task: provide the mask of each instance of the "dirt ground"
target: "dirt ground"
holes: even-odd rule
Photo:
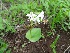
[[[24,30],[21,31],[21,30],[15,34],[7,33],[6,36],[3,37],[5,41],[9,43],[9,47],[7,48],[11,49],[11,53],[53,53],[52,49],[50,48],[50,44],[54,41],[58,33],[60,36],[60,37],[56,45],[56,49],[57,53],[62,53],[66,50],[69,45],[70,47],[70,30],[66,32],[62,30],[57,30],[55,34],[51,36],[47,36],[47,33],[44,31],[49,30],[49,27],[45,25],[41,24],[37,27],[40,27],[42,30],[42,32],[45,38],[41,38],[39,41],[32,43],[34,42],[31,42],[25,38],[25,35],[27,31],[28,30],[23,27],[23,29],[26,29]],[[21,46],[24,44],[24,47]]]

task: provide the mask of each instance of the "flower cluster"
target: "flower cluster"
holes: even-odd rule
[[[35,23],[39,23],[43,20],[44,16],[44,12],[43,11],[38,15],[32,13],[34,12],[30,12],[30,14],[25,15],[29,17],[28,19],[31,21],[34,21]]]

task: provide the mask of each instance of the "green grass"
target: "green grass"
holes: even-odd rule
[[[69,17],[70,19],[70,3],[69,5],[70,1],[70,0],[55,0],[57,1],[51,0],[44,0],[40,2],[43,4],[45,11],[45,12],[48,16],[49,21],[51,29],[53,29],[57,28],[56,25],[57,23],[57,25],[61,25],[62,27],[61,28],[65,29],[63,28],[67,27],[62,25],[66,25],[64,23]]]
[[[43,10],[45,12],[45,16],[48,16],[49,24],[50,24],[50,28],[53,29],[57,28],[56,23],[57,25],[61,25],[61,28],[67,31],[67,29],[69,29],[69,25],[66,25],[65,22],[67,23],[70,23],[66,21],[68,18],[70,22],[70,19],[69,19],[70,18],[70,8],[69,7],[70,7],[70,4],[69,4],[70,3],[70,0],[56,0],[55,2],[54,0],[40,0],[40,1],[39,0],[36,0],[34,1],[34,0],[29,1],[29,0],[25,0],[23,1],[23,0],[17,0],[15,1],[15,0],[3,0],[2,2],[3,2],[3,4],[6,2],[8,3],[10,3],[10,5],[9,8],[7,8],[7,10],[5,9],[5,10],[3,10],[0,13],[2,18],[6,18],[8,20],[9,19],[9,20],[15,19],[13,21],[11,21],[11,23],[15,23],[11,25],[15,25],[19,23],[20,24],[20,23],[23,24],[24,18],[27,18],[25,16],[28,13],[32,11],[32,12],[41,12]],[[18,14],[21,14],[21,15]],[[5,6],[4,6],[5,7]],[[22,16],[21,15],[22,15]]]
[[[10,50],[7,50],[8,46],[8,45],[1,37],[0,40],[0,53],[5,53],[3,52],[10,53]]]
[[[56,53],[56,44],[60,36],[61,35],[57,35],[57,37],[56,38],[50,46],[52,49],[53,53]]]

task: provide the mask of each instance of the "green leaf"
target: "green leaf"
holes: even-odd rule
[[[67,31],[67,28],[63,25],[65,24],[62,24],[62,28],[66,31]]]
[[[31,42],[35,42],[39,40],[42,36],[41,33],[41,29],[39,28],[32,28],[34,29],[30,29],[26,34],[26,38],[30,40]]]
[[[70,29],[70,26],[68,26],[68,29]]]
[[[70,25],[66,22],[63,22],[67,25]]]
[[[60,36],[59,34],[54,41],[50,46],[51,48],[55,48],[57,46],[55,46]]]
[[[2,17],[0,17],[0,23],[3,22]]]
[[[54,53],[56,53],[56,49],[54,48],[56,48],[56,44],[60,36],[59,34],[54,41],[50,46],[52,48],[53,52]]]
[[[26,43],[22,44],[22,48],[24,48],[26,44],[24,44]]]
[[[53,53],[56,53],[56,51],[54,47],[53,49]]]
[[[0,29],[4,29],[2,22],[0,25]]]
[[[11,53],[11,49],[9,50],[7,50],[6,53]]]
[[[3,24],[3,20],[1,16],[0,18],[0,29],[4,29]]]
[[[8,48],[8,44],[6,43],[5,42],[5,41],[0,38],[0,53],[4,53],[4,51]]]

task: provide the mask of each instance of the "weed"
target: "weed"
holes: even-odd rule
[[[55,47],[56,49],[56,44],[60,36],[59,34],[54,41],[50,46],[52,48],[53,52],[54,53],[56,53]]]
[[[47,36],[51,36],[53,33],[54,32],[47,32]]]
[[[70,15],[69,17],[70,12],[69,14],[70,10],[69,8],[70,6],[69,2],[70,4],[70,0],[66,1],[68,0],[59,0],[55,1],[51,0],[42,0],[44,1],[40,0],[40,2],[44,7],[45,12],[48,16],[49,22],[50,24],[50,28],[53,29],[57,28],[56,25],[57,24],[62,26],[61,28],[65,29],[67,27],[62,25],[64,25],[65,20],[66,22],[67,16],[69,19]]]
[[[8,47],[8,44],[3,39],[0,38],[0,53],[4,53],[6,51],[6,53],[10,53],[11,50],[7,50]],[[7,51],[6,50],[7,50]]]

